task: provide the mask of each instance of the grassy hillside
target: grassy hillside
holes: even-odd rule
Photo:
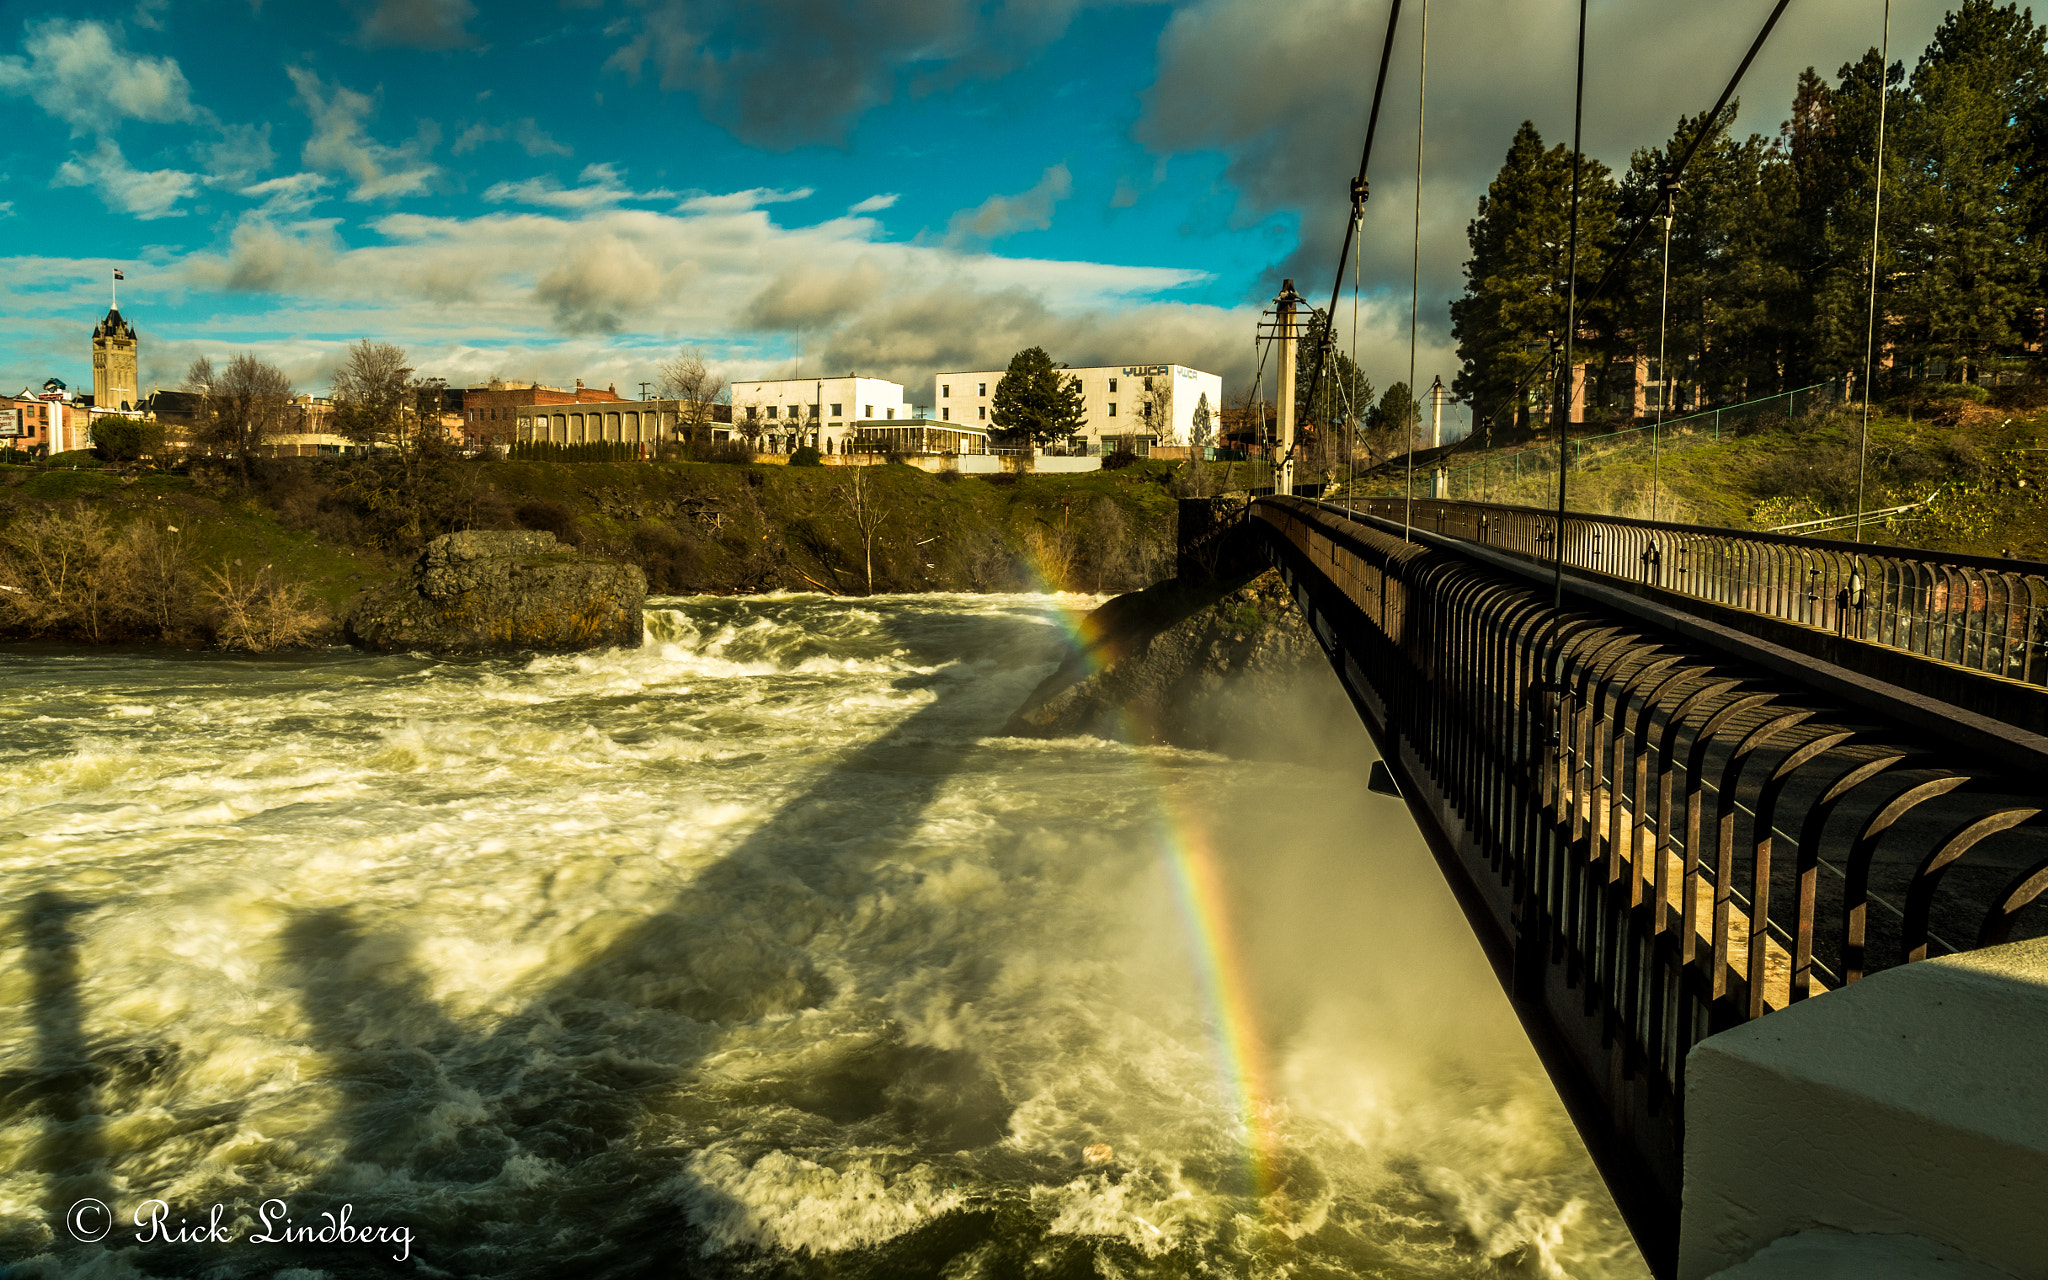
[[[1917,406],[1909,418],[1903,405],[1872,410],[1865,507],[1866,511],[1934,499],[1920,510],[1884,519],[1865,538],[1909,547],[2048,560],[2048,510],[2041,497],[2048,482],[2048,410],[2034,407],[2000,407],[1955,399]],[[1750,530],[1854,513],[1861,409],[1847,407],[1816,414],[1755,420],[1716,439],[1709,432],[1680,430],[1665,438],[1658,464],[1656,518]],[[1640,432],[1623,443],[1592,441],[1575,447],[1567,497],[1572,510],[1641,518],[1652,517],[1652,448]],[[1493,451],[1459,450],[1444,461],[1452,469],[1450,497],[1548,507],[1556,502],[1556,449],[1524,446]],[[1398,495],[1404,491],[1402,474],[1391,467],[1359,479],[1358,493]],[[1428,493],[1428,473],[1417,468],[1417,495]],[[1847,538],[1846,531],[1816,535]]]
[[[850,469],[677,462],[621,464],[446,459],[416,464],[291,460],[264,464],[248,477],[230,469],[122,472],[108,467],[0,468],[0,636],[222,642],[222,572],[258,596],[284,592],[322,621],[304,636],[319,639],[359,592],[402,571],[428,539],[458,529],[541,529],[576,547],[641,565],[655,593],[794,591],[868,592],[869,557],[850,498]],[[874,591],[1061,589],[1117,592],[1145,585],[1170,570],[1176,494],[1186,485],[1173,464],[1145,462],[1119,470],[1064,476],[938,477],[907,466],[864,467],[875,511],[872,563]],[[62,586],[48,550],[66,542],[95,563],[93,584]]]

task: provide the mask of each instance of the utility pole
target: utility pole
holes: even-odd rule
[[[651,384],[647,381],[643,381],[639,383],[641,391],[641,395],[640,399],[644,401],[648,398],[647,393],[648,389]]]
[[[1274,489],[1277,495],[1291,495],[1293,491],[1296,400],[1297,335],[1295,317],[1298,305],[1303,301],[1296,291],[1292,279],[1286,279],[1276,301],[1277,333],[1280,349],[1278,377],[1278,410]]]
[[[1430,446],[1432,450],[1432,498],[1443,499],[1448,497],[1447,471],[1439,454],[1433,452],[1442,448],[1442,411],[1445,398],[1445,390],[1440,376],[1436,376],[1430,389],[1431,409],[1431,427]]]

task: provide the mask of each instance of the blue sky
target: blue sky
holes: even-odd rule
[[[996,365],[1034,342],[1073,364],[1178,360],[1245,382],[1253,369],[1252,320],[1283,273],[1326,295],[1386,0],[1195,0],[1181,5],[1050,0],[302,0],[130,0],[117,4],[0,0],[0,382],[89,381],[88,331],[105,306],[107,269],[124,267],[123,312],[142,330],[145,384],[174,385],[192,356],[256,349],[319,392],[340,346],[361,335],[402,343],[422,370],[462,383],[495,375],[637,386],[662,356],[692,345],[734,378],[793,370],[800,331],[807,369],[897,377],[918,390],[940,369]],[[1465,221],[1522,117],[1556,140],[1569,134],[1570,0],[1439,0],[1432,6],[1418,381],[1451,373],[1445,303],[1458,286]],[[1769,0],[1596,2],[1588,148],[1615,164],[1712,100]],[[1362,271],[1360,358],[1381,387],[1406,376],[1420,5],[1410,1],[1382,135]],[[1829,71],[1878,39],[1878,0],[1808,0],[1792,9],[1745,90],[1745,127],[1774,132],[1801,65]],[[1912,62],[1944,6],[1904,0],[1894,10],[1894,56]]]

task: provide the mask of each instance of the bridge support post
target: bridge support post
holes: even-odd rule
[[[1277,324],[1276,330],[1279,352],[1276,466],[1273,481],[1275,494],[1288,495],[1293,494],[1296,427],[1297,332],[1295,316],[1302,299],[1295,291],[1292,280],[1288,278],[1276,300]]]

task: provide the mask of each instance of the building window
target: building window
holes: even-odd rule
[[[1107,406],[1107,416],[1112,417],[1117,416],[1117,405],[1113,402],[1109,402]]]
[[[839,418],[843,416],[842,409],[842,404],[838,403],[831,404],[831,416],[834,418]]]
[[[983,396],[987,395],[987,383],[979,383],[977,395]]]
[[[801,418],[802,414],[799,406],[790,405],[788,417],[792,420],[796,420]]]
[[[986,420],[987,416],[987,410],[986,406],[978,406],[978,415],[981,420]]]
[[[874,406],[870,404],[865,406],[865,412],[864,417],[871,419],[874,417]]]
[[[945,406],[942,410],[942,420],[950,420],[950,408]]]
[[[747,408],[747,419],[751,421],[757,419],[758,409],[752,405]]]
[[[1147,376],[1144,380],[1144,389],[1149,392],[1153,390],[1153,379]]]
[[[942,385],[941,390],[941,398],[949,398],[950,394],[950,385]]]
[[[893,420],[896,411],[893,407],[886,410],[886,418]]]
[[[766,417],[771,420],[776,419],[778,414],[778,406],[771,405],[766,407]]]
[[[1117,392],[1118,386],[1117,379],[1113,377],[1108,380],[1108,391],[1113,394]]]
[[[808,406],[808,417],[814,422],[820,417],[820,406],[814,403]]]

